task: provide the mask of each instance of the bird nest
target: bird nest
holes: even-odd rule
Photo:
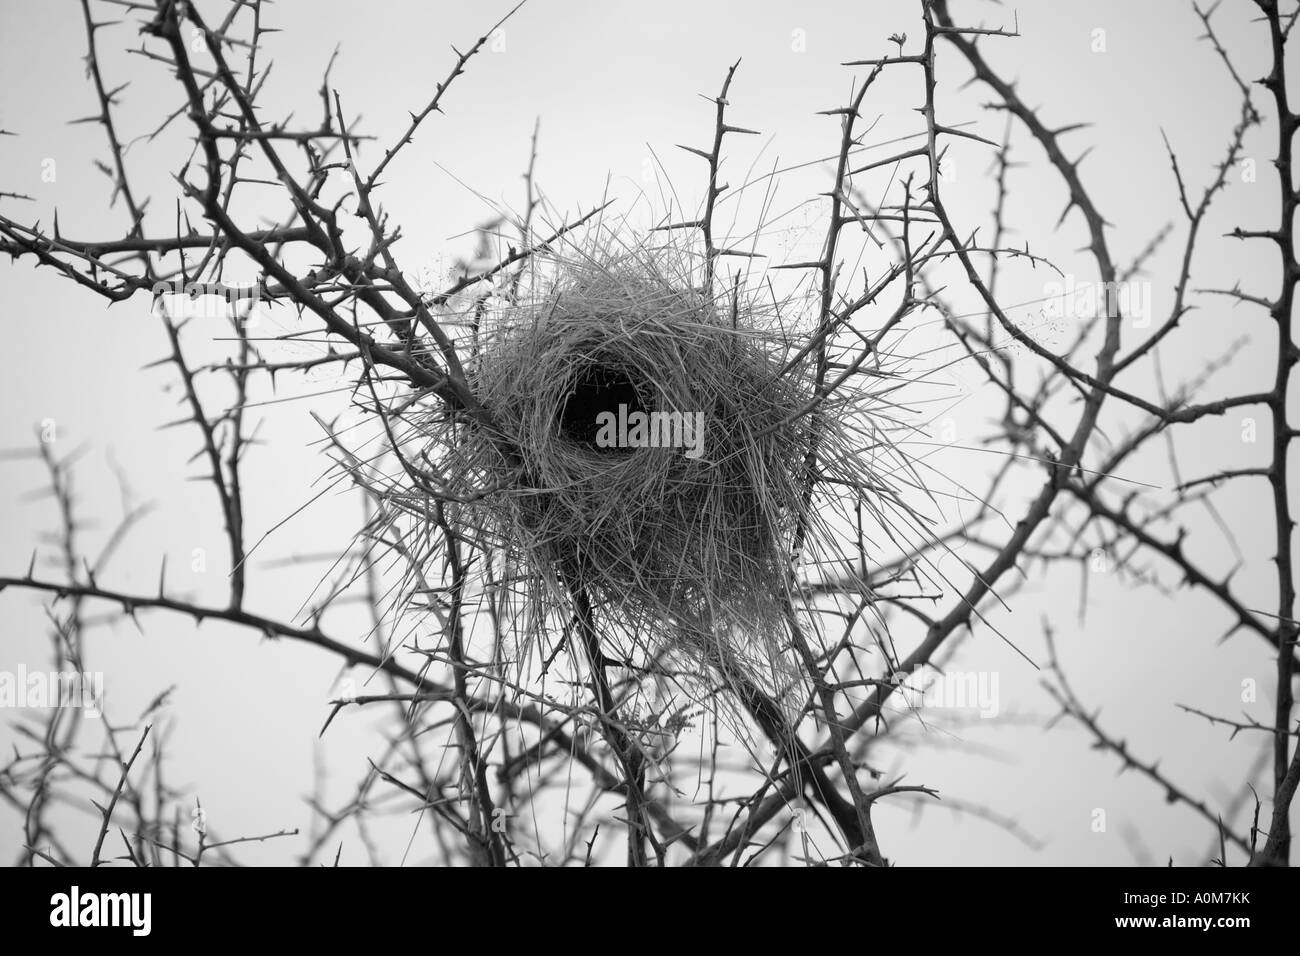
[[[460,542],[491,558],[495,616],[527,645],[567,633],[579,601],[591,608],[604,656],[656,671],[718,680],[731,691],[741,682],[783,702],[794,699],[801,669],[790,639],[801,598],[794,561],[834,547],[825,480],[837,474],[856,501],[867,481],[864,447],[848,440],[843,418],[825,402],[817,402],[816,356],[806,323],[792,317],[790,302],[760,306],[734,291],[719,300],[695,282],[679,253],[642,248],[549,262],[500,306],[478,309],[464,369],[485,417],[439,409],[403,444],[420,443],[420,456],[453,492],[437,504],[437,520]],[[406,508],[430,520],[427,501]]]

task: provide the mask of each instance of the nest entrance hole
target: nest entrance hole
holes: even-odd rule
[[[632,372],[622,366],[610,364],[589,364],[580,370],[573,380],[571,388],[557,414],[557,424],[562,435],[570,441],[600,452],[611,453],[629,453],[633,449],[614,447],[601,447],[597,443],[601,414],[608,412],[617,420],[620,406],[625,406],[627,414],[638,411],[647,412],[651,410],[642,396],[651,392],[646,382],[638,383]]]

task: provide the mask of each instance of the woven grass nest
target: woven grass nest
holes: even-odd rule
[[[492,428],[443,415],[426,435],[431,460],[470,500],[445,504],[444,513],[460,537],[504,556],[516,631],[527,640],[558,633],[572,619],[574,595],[583,593],[592,606],[605,654],[735,686],[740,679],[784,701],[798,682],[790,645],[791,608],[799,604],[792,559],[795,550],[815,554],[831,545],[822,495],[810,488],[807,456],[816,427],[819,476],[842,473],[858,488],[864,480],[861,450],[850,447],[836,414],[813,413],[815,357],[788,312],[700,292],[680,254],[639,248],[559,260],[511,303],[483,315],[466,369],[472,389],[492,419]],[[650,424],[647,433],[636,433],[637,412]]]

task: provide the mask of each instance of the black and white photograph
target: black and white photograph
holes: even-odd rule
[[[12,887],[44,887],[23,923],[164,938],[192,885],[220,900],[227,870],[595,867],[948,869],[998,867],[1031,892],[1045,866],[1109,873],[1105,887],[1058,912],[1119,935],[1166,927],[1231,939],[1276,919],[1243,871],[1291,865],[1300,765],[1296,319],[1300,10],[1297,0],[814,0],[423,2],[405,0],[2,0],[0,11],[0,770],[0,851]],[[879,874],[868,890],[884,906],[894,878]]]

